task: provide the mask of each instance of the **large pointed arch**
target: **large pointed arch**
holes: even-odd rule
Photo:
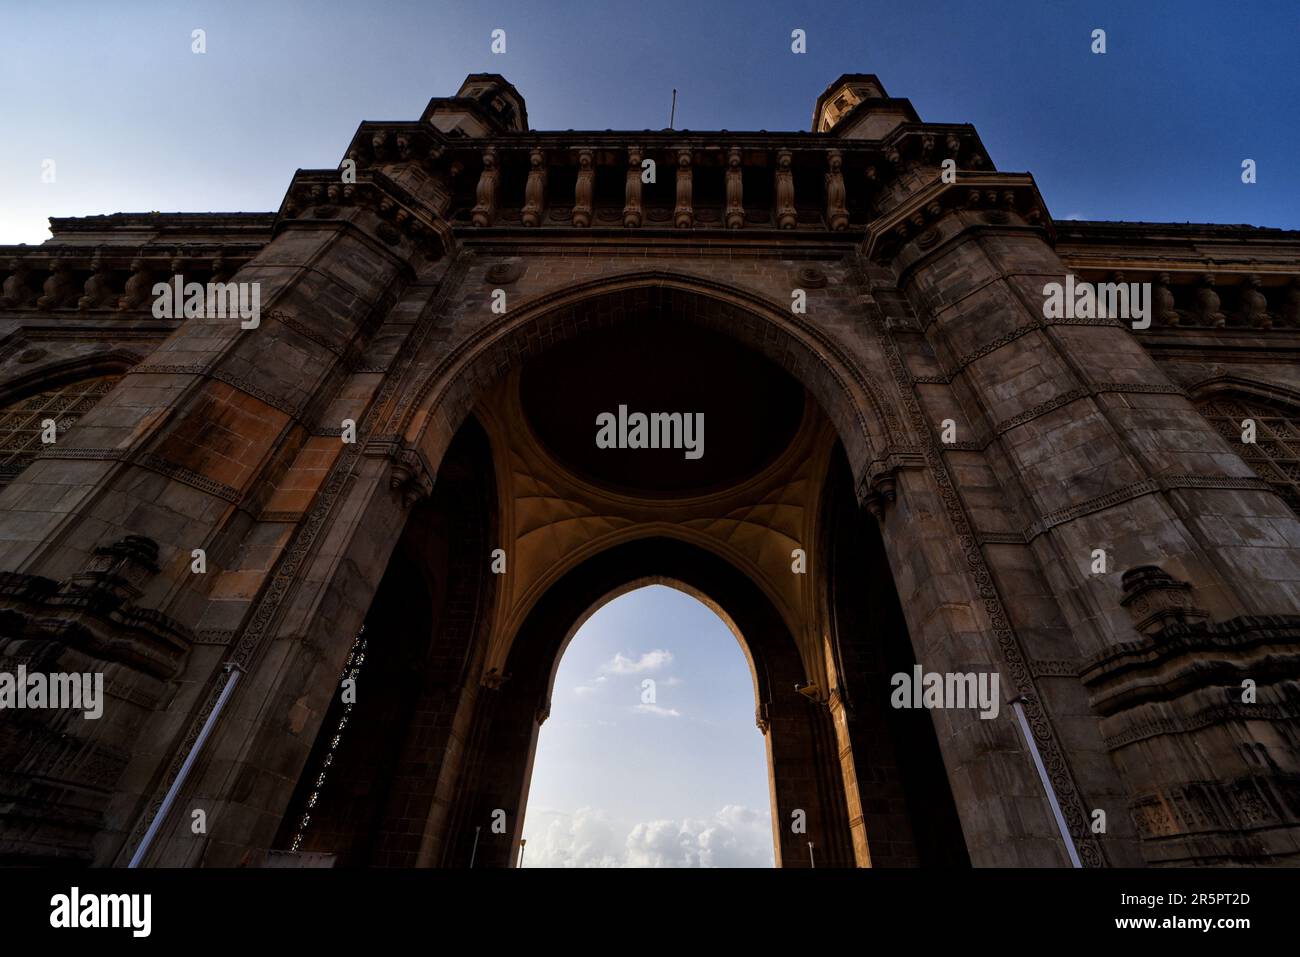
[[[824,327],[767,299],[730,284],[669,271],[655,270],[620,274],[575,285],[512,307],[509,313],[453,345],[432,370],[405,384],[399,401],[381,432],[399,437],[406,446],[419,448],[434,470],[453,434],[501,372],[587,330],[613,325],[649,310],[659,309],[672,318],[715,329],[767,357],[803,384],[835,425],[857,482],[880,460],[907,444],[894,403]]]

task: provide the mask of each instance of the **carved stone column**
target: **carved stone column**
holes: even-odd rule
[[[826,215],[827,226],[833,231],[842,231],[847,228],[849,219],[846,204],[846,196],[844,180],[842,172],[842,152],[838,150],[829,150],[828,155],[829,169],[825,176],[827,210]]]
[[[575,189],[575,200],[572,212],[572,225],[576,227],[590,227],[592,219],[592,205],[594,182],[594,155],[592,149],[581,149],[579,153],[579,169]]]
[[[742,228],[744,224],[742,155],[738,148],[733,148],[729,151],[726,175],[726,195],[725,226],[730,229]]]
[[[677,228],[690,228],[693,224],[693,200],[692,195],[693,175],[691,167],[692,158],[691,149],[678,149],[677,155],[676,206],[674,212],[674,223]]]
[[[631,147],[628,153],[628,167],[626,179],[625,194],[624,223],[625,227],[640,227],[643,218],[642,199],[642,181],[641,177],[642,153],[639,147]]]
[[[499,174],[497,152],[490,146],[483,151],[483,168],[476,190],[476,205],[472,211],[472,222],[475,227],[484,227],[491,225],[496,212]]]
[[[522,209],[521,219],[524,226],[536,226],[540,225],[545,199],[546,172],[545,157],[543,151],[535,149],[530,152],[530,169],[525,190],[525,203]]]
[[[791,167],[793,154],[788,150],[780,150],[777,157],[777,168],[775,176],[776,220],[778,227],[782,229],[793,229],[797,223],[797,216],[794,204],[795,200],[793,178]]]

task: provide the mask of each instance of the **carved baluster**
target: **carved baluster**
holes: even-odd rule
[[[1216,327],[1222,327],[1226,325],[1226,318],[1220,309],[1220,298],[1215,289],[1215,276],[1211,273],[1205,273],[1196,294],[1197,318],[1198,324]]]
[[[43,295],[36,301],[37,308],[41,310],[49,310],[63,306],[75,293],[73,286],[73,273],[71,267],[66,260],[59,258],[53,264],[50,276],[45,279],[43,286]]]
[[[690,149],[678,149],[677,156],[676,203],[674,214],[675,226],[679,228],[690,228],[693,224],[693,199],[692,195],[693,173],[691,166],[692,154]]]
[[[535,149],[530,152],[530,168],[525,190],[525,203],[521,212],[523,226],[536,226],[540,224],[544,207],[546,176],[545,156],[541,150]]]
[[[129,264],[132,273],[127,281],[124,293],[120,298],[118,304],[118,311],[127,311],[140,308],[151,298],[153,285],[151,272],[141,257],[137,257]]]
[[[628,167],[626,180],[625,193],[624,223],[625,227],[637,227],[641,225],[643,216],[642,207],[642,154],[639,147],[631,147],[628,153]]]
[[[778,154],[775,178],[776,212],[777,227],[784,229],[793,229],[797,223],[797,215],[794,204],[795,199],[792,169],[792,153],[788,150],[780,150]]]
[[[19,308],[27,304],[33,294],[32,290],[27,286],[27,280],[30,274],[30,267],[20,259],[16,257],[9,259],[8,267],[11,272],[0,288],[0,308]]]
[[[84,311],[94,308],[107,308],[115,303],[117,295],[111,286],[111,269],[105,263],[102,256],[102,250],[97,250],[91,264],[92,274],[84,285],[82,297],[78,301],[79,310]]]
[[[483,227],[490,226],[495,216],[497,205],[499,172],[497,164],[497,154],[494,148],[490,147],[484,150],[482,159],[483,167],[476,189],[476,205],[472,211],[472,222],[474,226]]]
[[[733,148],[729,151],[726,175],[726,195],[725,224],[727,228],[735,229],[743,227],[745,218],[743,203],[743,176],[741,151],[737,148]]]
[[[1170,277],[1168,273],[1160,273],[1152,289],[1152,312],[1157,325],[1164,326],[1179,326],[1180,318],[1175,307],[1175,298],[1169,287]]]
[[[1268,311],[1267,300],[1261,290],[1263,280],[1257,275],[1250,275],[1247,280],[1242,292],[1241,303],[1242,324],[1254,328],[1269,329],[1272,325],[1272,319]]]
[[[594,155],[592,149],[581,149],[579,153],[579,169],[575,189],[575,200],[572,212],[572,225],[576,227],[587,227],[591,226],[594,182]]]
[[[1281,314],[1284,325],[1291,327],[1300,327],[1300,277],[1297,277],[1288,285],[1283,302]]]
[[[842,168],[842,151],[833,149],[828,152],[829,170],[825,176],[827,209],[826,218],[828,227],[836,232],[847,229],[849,219],[846,204],[846,194]]]

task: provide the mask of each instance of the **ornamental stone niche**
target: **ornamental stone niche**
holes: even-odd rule
[[[0,861],[22,864],[225,866],[513,866],[529,825],[524,813],[537,730],[547,718],[557,660],[580,621],[607,600],[645,582],[666,582],[710,603],[731,626],[753,666],[755,733],[764,735],[775,820],[806,811],[807,835],[773,835],[780,866],[841,866],[1300,865],[1300,234],[1244,226],[1055,221],[1030,174],[999,171],[970,124],[926,121],[871,74],[845,74],[816,99],[810,131],[544,131],[530,128],[523,95],[498,74],[477,74],[406,122],[363,122],[329,169],[287,171],[284,201],[267,213],[123,213],[52,219],[50,242],[0,251],[0,668],[106,674],[105,716],[0,712]],[[674,448],[593,450],[595,416],[619,407],[696,411],[708,422],[706,455],[691,461]],[[151,285],[181,272],[193,282],[259,282],[263,315],[253,330],[221,317],[153,319]],[[1045,319],[1042,289],[1071,275],[1079,282],[1151,282],[1154,321],[1144,330],[1110,318]],[[988,719],[968,709],[894,709],[891,676],[914,670],[997,675],[1009,706]],[[357,672],[371,692],[345,714],[338,683]],[[210,833],[196,837],[178,807],[206,807]],[[505,809],[507,834],[475,826]]]

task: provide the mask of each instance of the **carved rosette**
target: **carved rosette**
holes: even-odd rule
[[[521,212],[521,223],[528,228],[540,225],[545,199],[546,171],[545,158],[543,151],[535,149],[530,152],[530,168],[525,189],[525,202]]]
[[[592,220],[592,210],[594,183],[594,154],[592,149],[583,149],[578,152],[579,168],[575,189],[575,198],[571,220],[573,226],[581,228],[590,227]]]
[[[679,149],[677,153],[676,204],[674,211],[674,223],[677,228],[689,228],[693,225],[694,219],[692,189],[693,183],[692,154],[690,149]]]

